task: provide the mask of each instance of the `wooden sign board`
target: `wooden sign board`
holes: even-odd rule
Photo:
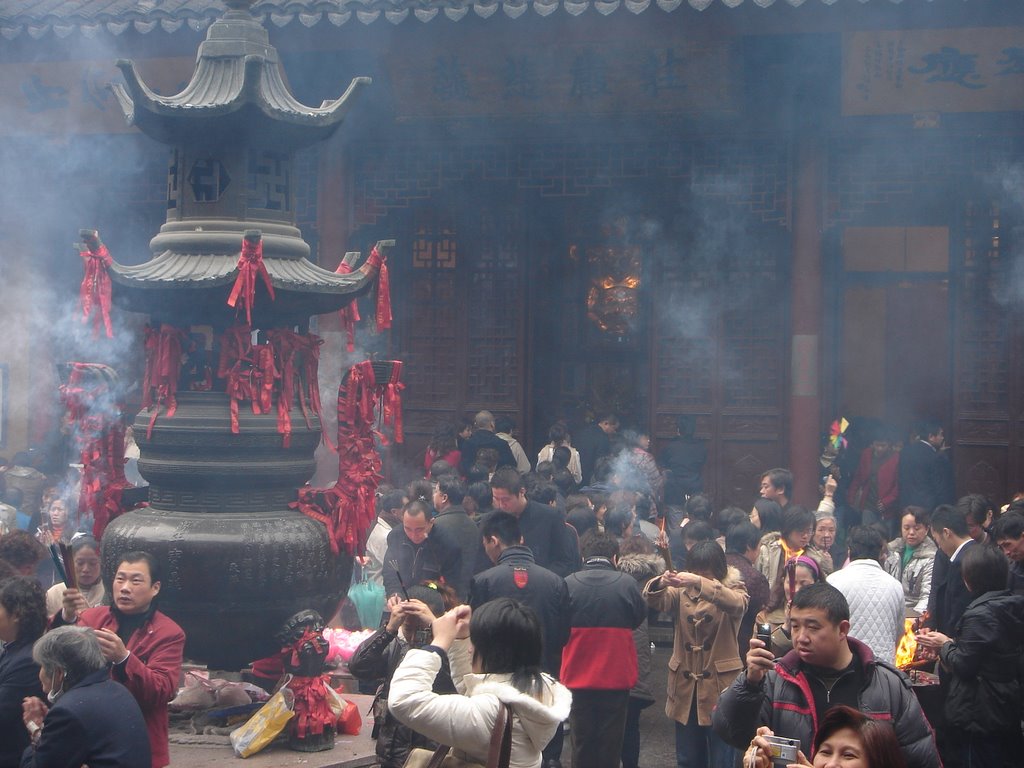
[[[844,34],[842,56],[842,111],[845,116],[939,112],[1002,112],[1024,110],[1024,28],[973,28],[890,31],[858,31]]]
[[[526,49],[493,50],[484,39],[456,50],[433,47],[406,51],[402,57],[391,57],[389,71],[399,119],[469,117],[536,117],[574,115],[619,115],[627,113],[670,113],[735,114],[738,110],[742,88],[735,42],[724,40],[686,41],[651,47],[640,42],[559,45]]]

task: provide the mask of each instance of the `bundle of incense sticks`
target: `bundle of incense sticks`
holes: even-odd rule
[[[48,548],[54,566],[60,580],[67,584],[67,575],[57,543],[51,543]]]
[[[72,550],[70,544],[63,542],[58,542],[58,546],[62,562],[64,565],[65,576],[64,580],[67,588],[72,589],[77,589],[77,577],[75,571]]]

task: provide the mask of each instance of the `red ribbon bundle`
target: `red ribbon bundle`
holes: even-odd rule
[[[292,726],[298,738],[304,738],[308,735],[320,736],[326,727],[335,725],[337,718],[332,711],[328,699],[328,678],[324,675],[316,677],[293,677],[288,684],[294,695],[294,704],[295,718]]]
[[[384,387],[382,402],[382,424],[385,426],[392,425],[395,443],[404,443],[401,400],[400,392],[405,386],[400,381],[402,365],[401,361],[394,361],[390,379]]]
[[[262,240],[251,242],[248,238],[243,238],[241,253],[237,264],[238,274],[226,304],[234,308],[239,301],[245,307],[246,317],[246,322],[252,324],[251,313],[255,300],[256,279],[258,275],[263,281],[272,300],[275,298],[274,290],[263,260]]]
[[[280,388],[277,398],[277,432],[283,436],[283,447],[290,448],[291,424],[291,407],[295,398],[295,381],[297,373],[294,361],[299,350],[300,338],[298,334],[288,329],[275,329],[267,332],[267,337],[272,348],[278,364]],[[307,426],[311,426],[307,417]]]
[[[396,440],[401,440],[400,363],[394,363],[389,381],[377,383],[371,361],[364,361],[353,366],[339,388],[337,401],[339,470],[338,481],[328,489],[303,488],[299,492],[299,497],[293,506],[326,526],[333,552],[337,554],[344,548],[350,555],[362,554],[366,538],[375,519],[375,492],[382,478],[382,463],[375,441],[374,416],[376,402],[380,399],[383,420],[395,426]]]
[[[232,434],[239,434],[239,406],[242,401],[248,401],[254,414],[270,413],[274,406],[273,396],[276,384],[280,379],[280,373],[275,363],[273,347],[269,344],[252,344],[249,326],[237,326],[223,333],[221,340],[221,354],[217,374],[226,380],[226,392],[229,397],[230,423]],[[279,421],[279,433],[282,428]]]
[[[166,406],[166,415],[173,418],[177,407],[176,395],[182,362],[182,349],[188,338],[187,332],[163,323],[158,331],[148,325],[145,330],[145,367],[142,406],[152,412],[147,431],[147,439],[151,439],[154,426],[162,406]]]
[[[93,516],[93,534],[99,539],[108,523],[125,511],[121,502],[123,489],[131,487],[124,475],[124,427],[120,419],[121,405],[112,401],[112,394],[106,384],[94,374],[98,366],[85,363],[71,363],[71,372],[67,383],[61,387],[61,395],[78,442],[80,461],[83,466],[78,507],[78,518]]]
[[[339,310],[339,319],[341,327],[345,330],[347,339],[346,346],[348,352],[354,352],[354,339],[355,325],[360,319],[357,302],[354,298],[349,304]],[[336,270],[336,274],[348,274],[352,272],[352,266],[343,260]]]
[[[377,289],[377,297],[375,317],[375,325],[378,332],[392,327],[392,316],[389,272],[386,261],[386,257],[381,254],[378,247],[374,245],[367,262],[370,266],[378,266]]]
[[[100,243],[94,248],[90,247],[79,253],[84,263],[84,275],[80,288],[80,303],[82,311],[82,322],[87,323],[95,308],[98,313],[93,319],[93,336],[98,337],[101,320],[108,339],[113,337],[110,315],[111,303],[111,281],[109,275],[109,268],[114,262],[105,245]]]

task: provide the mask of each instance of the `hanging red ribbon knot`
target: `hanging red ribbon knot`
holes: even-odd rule
[[[93,336],[98,337],[101,321],[108,339],[113,337],[110,315],[111,303],[111,282],[108,270],[114,261],[105,245],[99,244],[79,252],[84,264],[84,275],[80,288],[80,301],[82,312],[82,322],[87,323],[94,310],[99,313],[93,317]]]
[[[276,299],[270,278],[263,260],[262,240],[252,241],[248,238],[243,238],[241,253],[237,264],[238,272],[234,285],[227,301],[228,306],[235,307],[239,302],[244,306],[246,315],[246,322],[252,324],[251,313],[255,300],[256,281],[257,275],[261,278],[272,300]]]
[[[147,325],[145,341],[145,366],[142,406],[152,411],[147,431],[147,439],[151,439],[154,426],[162,406],[166,406],[166,416],[173,417],[177,408],[176,395],[182,362],[182,349],[189,336],[186,332],[163,323],[158,331]]]
[[[354,352],[354,345],[355,325],[360,319],[357,302],[354,298],[349,304],[339,310],[339,319],[341,327],[346,333],[346,347],[348,352]],[[336,270],[336,274],[348,274],[352,272],[352,266],[343,260]]]
[[[367,261],[369,265],[378,267],[377,286],[377,297],[375,317],[375,324],[378,332],[392,327],[392,316],[389,273],[385,256],[381,253],[378,246],[374,246]]]
[[[66,409],[79,452],[82,473],[77,512],[77,525],[92,517],[94,535],[99,539],[109,521],[125,511],[122,502],[122,491],[130,486],[124,475],[124,443],[125,429],[120,420],[121,403],[112,400],[113,394],[102,373],[106,366],[76,362],[70,364],[71,369],[67,384],[61,385],[61,397]]]

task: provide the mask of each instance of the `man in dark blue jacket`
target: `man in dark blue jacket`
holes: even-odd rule
[[[52,704],[49,708],[38,698],[27,699],[24,705],[24,721],[33,743],[24,751],[21,767],[76,768],[85,765],[95,768],[151,768],[150,744],[145,721],[136,699],[127,688],[111,679],[103,653],[92,629],[68,625],[52,630],[37,641],[33,649],[33,657],[41,667],[41,679],[47,683]]]
[[[472,579],[468,604],[475,610],[484,603],[499,597],[511,597],[532,608],[540,620],[544,645],[544,671],[557,679],[560,673],[562,650],[569,636],[569,601],[566,583],[561,576],[537,564],[530,548],[524,545],[518,521],[512,514],[494,510],[481,524],[480,534],[485,552],[495,566],[478,574]],[[560,725],[551,741],[543,750],[544,768],[559,767],[565,729]]]

